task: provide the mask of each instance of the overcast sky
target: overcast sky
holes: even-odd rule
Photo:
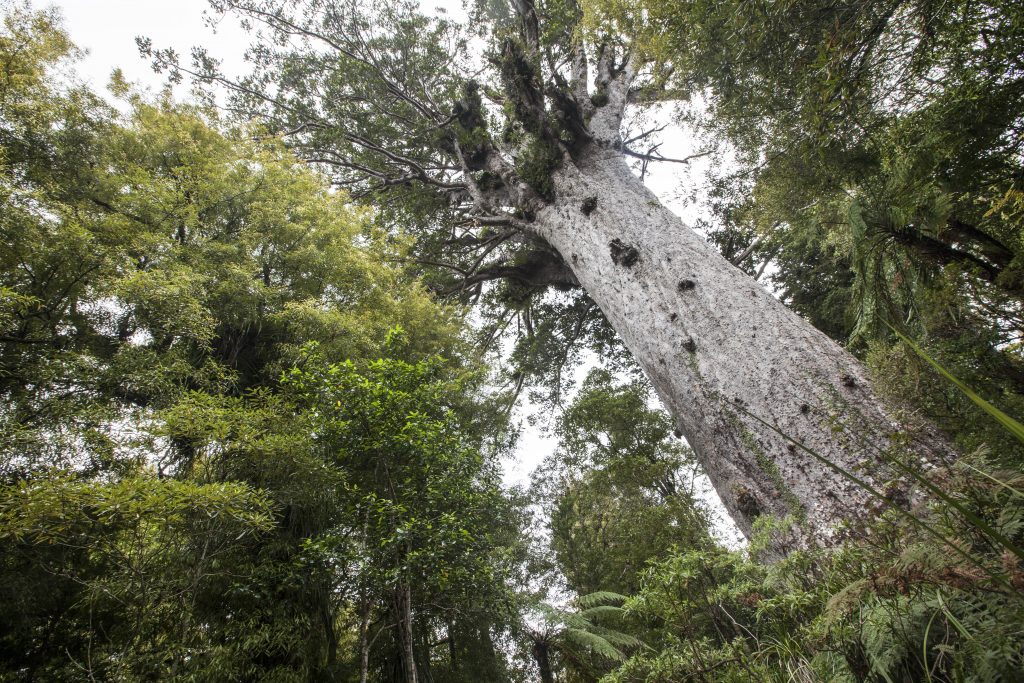
[[[65,25],[74,41],[88,53],[75,69],[78,77],[88,82],[99,92],[106,87],[113,69],[120,68],[129,81],[154,92],[164,87],[164,76],[154,73],[147,60],[140,57],[136,44],[136,37],[150,37],[155,47],[170,47],[186,58],[193,46],[206,46],[212,55],[221,60],[227,73],[242,73],[246,70],[243,56],[250,38],[235,21],[226,18],[215,25],[210,25],[207,0],[58,0],[48,3],[59,7],[65,18]],[[706,172],[708,160],[702,159],[692,165],[664,164],[653,166],[647,183],[661,198],[687,220],[692,221],[696,216],[694,207],[680,199],[680,189],[692,188]],[[505,463],[505,484],[527,483],[530,472],[554,446],[554,442],[535,427],[525,426],[515,461]],[[678,130],[668,130],[662,152],[667,156],[683,157],[697,151],[699,144]],[[424,5],[443,9],[452,15],[461,15],[461,0],[425,0]],[[188,88],[186,84],[176,90],[178,97],[188,97]],[[528,403],[521,412],[523,417],[534,411]],[[575,373],[581,380],[588,367],[582,367]]]

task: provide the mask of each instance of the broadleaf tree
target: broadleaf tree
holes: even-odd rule
[[[374,230],[366,215],[258,126],[227,127],[204,107],[140,97],[115,74],[111,94],[123,99],[123,113],[65,74],[76,52],[55,11],[2,3],[0,101],[0,402],[0,678],[7,680],[367,680],[400,680],[434,665],[455,672],[448,680],[502,679],[498,640],[508,635],[507,576],[518,543],[514,504],[497,487],[496,460],[508,443],[501,397],[479,391],[484,367],[462,338],[462,312],[437,303],[400,263],[406,244]],[[395,550],[406,538],[417,555],[402,634],[413,632],[416,667],[404,666],[393,618]],[[374,464],[402,473],[395,487],[384,488]],[[454,640],[449,653],[431,645],[443,634]],[[405,508],[396,523],[381,513]]]

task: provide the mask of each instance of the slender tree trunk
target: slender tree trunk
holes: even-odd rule
[[[414,653],[414,643],[411,598],[411,589],[408,584],[398,585],[395,593],[396,615],[398,626],[398,634],[405,683],[417,683],[417,671]]]
[[[446,625],[448,640],[447,646],[448,645],[450,661],[450,668],[453,673],[458,672],[460,663],[458,658],[456,638],[454,627],[452,622],[448,621]]]
[[[431,663],[431,651],[429,634],[429,629],[425,628],[419,628],[419,652],[420,660],[417,669],[418,678],[421,683],[433,683],[434,680]]]
[[[333,668],[337,662],[337,656],[338,638],[334,622],[334,615],[329,598],[329,589],[325,591],[326,595],[320,606],[321,618],[323,624],[325,636],[327,642],[326,665],[329,671]]]
[[[360,683],[368,683],[369,658],[370,648],[369,634],[371,607],[371,603],[366,594],[365,588],[363,590],[360,600],[360,607],[361,611],[359,632],[360,654]]]
[[[555,173],[556,199],[538,211],[533,228],[560,253],[587,293],[598,305],[647,374],[741,530],[748,535],[760,514],[794,515],[805,522],[794,534],[797,545],[834,540],[834,526],[863,516],[872,508],[872,496],[765,425],[763,421],[844,469],[876,485],[887,478],[879,451],[892,447],[892,434],[902,429],[870,387],[863,367],[846,351],[785,306],[726,259],[667,208],[634,176],[619,151],[593,143]],[[940,439],[922,436],[910,447],[920,455],[942,447]]]
[[[554,683],[554,677],[550,662],[550,656],[548,643],[534,638],[533,651],[533,655],[538,666],[541,683]]]

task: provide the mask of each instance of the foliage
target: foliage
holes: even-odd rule
[[[908,681],[1016,680],[1021,668],[1022,567],[1014,556],[984,540],[978,529],[952,508],[938,504],[920,513],[930,526],[970,551],[970,563],[937,543],[934,538],[893,518],[882,519],[866,538],[837,549],[795,553],[770,566],[750,561],[746,552],[680,552],[659,562],[650,571],[643,590],[625,605],[633,617],[661,624],[653,649],[641,651],[605,681],[671,681],[710,676],[723,681],[765,680]],[[1023,499],[1016,486],[1020,475],[1004,471],[993,479],[977,475],[984,462],[967,460],[936,476],[946,490],[955,491],[959,502],[980,513],[1019,542]],[[987,572],[995,573],[1006,583],[996,583]]]
[[[545,603],[539,603],[536,608],[539,624],[527,628],[528,637],[533,641],[533,655],[537,663],[542,683],[551,683],[556,670],[565,670],[570,676],[593,680],[608,664],[625,661],[627,652],[642,644],[635,636],[615,628],[623,612],[620,605],[627,597],[608,591],[601,591],[577,597],[569,608],[557,608]]]
[[[113,483],[83,481],[68,474],[50,473],[40,479],[6,487],[0,494],[0,537],[6,545],[0,564],[4,578],[3,601],[5,606],[0,650],[3,654],[5,679],[16,671],[44,673],[51,680],[79,680],[84,675],[131,681],[142,672],[169,677],[187,661],[194,670],[203,666],[213,648],[205,631],[197,624],[207,604],[215,600],[224,568],[234,565],[274,527],[273,505],[266,495],[240,483],[207,484],[142,477],[126,478]]]
[[[484,370],[462,335],[460,310],[439,306],[408,271],[394,266],[408,251],[405,239],[375,230],[369,217],[259,126],[223,127],[211,110],[136,96],[116,74],[111,89],[123,102],[124,115],[84,87],[60,81],[60,69],[77,54],[54,13],[7,5],[0,47],[0,180],[6,207],[0,218],[0,478],[0,576],[4,585],[0,680],[350,680],[371,669],[377,680],[397,680],[402,666],[394,620],[396,583],[414,586],[410,608],[417,652],[453,672],[488,671],[494,680],[506,675],[494,641],[507,632],[506,587],[518,540],[516,507],[498,490],[494,464],[509,443],[503,396],[480,393]],[[441,633],[462,638],[444,657],[423,648]]]
[[[457,323],[454,311],[439,309],[402,272],[380,266],[402,248],[369,231],[363,218],[273,139],[255,138],[256,129],[241,129],[224,136],[208,126],[200,110],[132,98],[129,119],[121,126],[95,96],[76,90],[64,95],[55,86],[22,79],[8,91],[4,119],[29,131],[4,147],[4,179],[11,192],[2,225],[4,244],[1,287],[9,294],[0,359],[0,388],[12,409],[4,412],[3,452],[17,455],[21,467],[72,462],[76,442],[111,439],[99,425],[111,419],[112,405],[162,408],[190,389],[235,393],[273,380],[296,359],[301,343],[318,339],[335,355],[369,358],[379,353],[386,331],[398,323],[409,329],[411,354],[452,342]],[[27,150],[22,136],[40,147]],[[48,52],[37,59],[55,60]]]
[[[607,370],[593,369],[555,424],[559,447],[534,473],[531,488],[534,502],[547,512],[545,533],[537,533],[547,546],[538,550],[535,570],[553,575],[551,592],[557,596],[559,586],[577,596],[567,608],[554,608],[548,602],[526,603],[527,635],[534,642],[533,655],[542,671],[542,655],[553,670],[573,681],[595,681],[625,659],[624,653],[640,646],[644,631],[625,621],[620,604],[631,594],[639,591],[648,566],[676,548],[713,549],[708,511],[695,500],[696,471],[691,452],[676,440],[668,414],[649,405],[650,388],[640,381],[622,382]]]
[[[902,466],[928,495],[909,494],[917,502],[909,512],[891,505],[868,529],[854,530],[835,547],[793,552],[769,565],[757,559],[780,524],[763,518],[752,547],[736,552],[710,545],[678,546],[651,558],[640,589],[625,602],[624,632],[636,634],[646,645],[601,680],[608,682],[689,680],[756,681],[828,680],[843,681],[1018,681],[1022,665],[1024,570],[1019,543],[1024,539],[1024,496],[1020,468],[1004,469],[994,460],[975,454],[943,467],[922,471],[913,463]],[[913,345],[918,352],[1014,439],[1018,422],[994,408]],[[592,563],[616,564],[613,556],[595,558]]]
[[[0,51],[0,398],[0,680],[367,680],[525,681],[532,661],[543,681],[1016,681],[1024,667],[1024,499],[1015,416],[1022,406],[1019,349],[1021,10],[1011,3],[592,2],[583,25],[575,2],[523,4],[545,20],[480,3],[494,74],[479,84],[462,78],[471,34],[404,1],[371,9],[357,2],[217,0],[270,30],[251,53],[255,74],[233,85],[237,113],[260,120],[228,127],[207,107],[141,98],[116,74],[111,87],[125,111],[58,75],[77,53],[54,12],[6,4]],[[532,205],[504,195],[484,213],[473,193],[523,191],[551,200],[551,173],[584,143],[562,79],[571,61],[628,47],[648,65],[640,86],[666,98],[708,95],[707,130],[731,142],[748,168],[716,184],[719,215],[730,221],[710,235],[723,251],[776,261],[773,279],[785,299],[832,336],[857,344],[888,390],[941,423],[976,454],[913,477],[932,496],[913,495],[915,522],[893,511],[839,546],[793,553],[771,565],[752,560],[775,531],[766,519],[753,547],[733,552],[716,545],[695,487],[696,466],[643,382],[595,369],[554,424],[559,443],[526,491],[502,492],[497,463],[511,445],[507,393],[487,389],[488,369],[464,335],[461,309],[438,304],[429,291],[488,304],[482,347],[516,326],[520,343],[512,356],[513,399],[527,377],[541,378],[559,403],[579,340],[589,340],[615,371],[631,369],[611,329],[553,252],[522,229]],[[527,502],[550,514],[533,547],[525,536]],[[339,191],[284,146],[282,135],[349,192]],[[607,83],[597,83],[588,116],[610,104]],[[195,73],[216,82],[216,64],[199,50]],[[162,65],[184,73],[172,54],[151,50]]]
[[[559,422],[560,452],[540,472],[534,485],[554,496],[550,538],[553,564],[575,590],[619,589],[625,576],[635,576],[631,595],[614,615],[614,630],[637,639],[627,660],[562,655],[551,659],[566,679],[612,683],[693,680],[738,681],[1018,681],[1024,642],[1024,566],[1019,555],[1024,531],[1024,495],[1019,467],[1004,468],[1003,460],[975,454],[943,468],[914,473],[919,489],[932,495],[910,494],[916,503],[909,513],[893,507],[867,529],[855,530],[836,547],[793,552],[772,564],[758,559],[778,529],[767,518],[759,521],[760,532],[749,548],[729,551],[709,541],[706,522],[689,527],[699,533],[678,535],[674,545],[658,547],[658,526],[650,530],[643,522],[660,508],[650,497],[642,514],[622,515],[630,496],[622,481],[645,481],[668,433],[657,412],[646,408],[642,386],[616,386],[609,374],[595,370]],[[1017,423],[970,390],[965,395],[1009,441],[1015,440]],[[948,381],[953,376],[907,339],[903,341]],[[574,491],[592,480],[599,482],[585,505]],[[679,509],[701,519],[692,499],[683,499]],[[620,523],[626,531],[624,544],[615,533]],[[953,389],[964,390],[964,383],[955,378]]]
[[[559,254],[528,227],[541,205],[555,198],[553,174],[569,153],[586,143],[584,108],[591,107],[589,98],[568,91],[565,65],[585,54],[596,67],[598,48],[584,50],[573,34],[581,14],[575,2],[512,3],[484,1],[468,3],[470,22],[458,23],[445,12],[428,13],[418,2],[211,0],[214,12],[237,18],[258,37],[247,51],[251,72],[240,75],[224,73],[211,47],[195,48],[191,60],[142,38],[140,48],[172,80],[190,78],[209,94],[226,90],[231,110],[247,121],[254,119],[286,140],[294,152],[319,168],[355,200],[374,207],[375,221],[387,230],[412,236],[408,260],[434,292],[462,303],[476,304],[483,323],[479,343],[491,350],[510,340],[517,344],[506,377],[509,386],[533,385],[545,389],[556,404],[566,379],[559,370],[584,347],[625,356],[618,339]]]
[[[484,605],[501,597],[495,594],[499,557],[488,556],[495,547],[490,529],[498,530],[503,504],[493,463],[486,460],[461,410],[469,378],[453,376],[439,357],[413,363],[387,359],[372,362],[360,373],[352,362],[325,365],[314,357],[286,374],[287,390],[298,393],[319,451],[328,462],[345,475],[345,504],[352,519],[343,527],[346,535],[363,535],[355,544],[363,549],[356,583],[365,586],[409,584],[433,607],[420,609],[421,619],[432,613],[445,624],[468,602]]]
[[[555,429],[560,448],[534,473],[533,486],[537,500],[550,509],[549,526],[554,562],[571,590],[580,595],[603,590],[629,594],[639,589],[639,578],[648,560],[662,555],[675,544],[697,548],[707,543],[708,518],[694,501],[695,467],[691,452],[674,438],[671,420],[664,411],[648,407],[649,388],[640,383],[619,384],[608,371],[596,369],[589,374],[576,397],[559,418]]]

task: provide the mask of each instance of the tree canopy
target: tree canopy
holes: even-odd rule
[[[417,603],[429,594],[434,613],[417,611],[418,633],[435,621],[476,632],[506,622],[504,577],[510,566],[496,548],[511,548],[515,514],[497,485],[496,459],[506,446],[502,417],[477,390],[483,374],[461,334],[461,312],[440,306],[402,269],[394,266],[408,247],[373,230],[366,216],[258,127],[218,130],[208,111],[165,101],[150,104],[114,81],[130,112],[123,116],[81,86],[61,87],[52,70],[74,50],[53,14],[13,10],[5,17],[3,98],[3,234],[2,442],[3,677],[56,680],[169,678],[302,680],[397,666],[399,646],[391,625],[395,587],[415,582]],[[467,658],[494,646],[479,637],[462,645]]]

